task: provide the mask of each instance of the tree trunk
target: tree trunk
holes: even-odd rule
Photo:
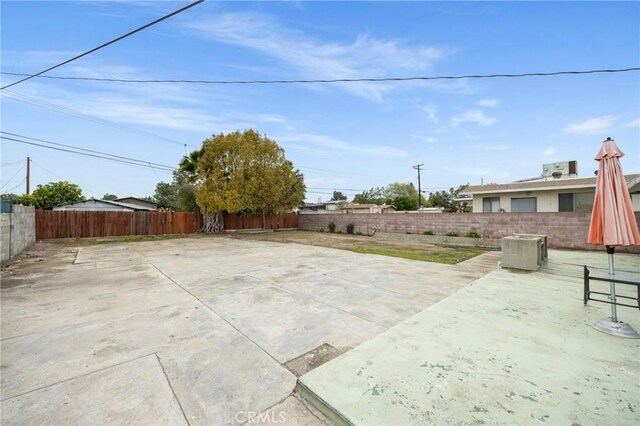
[[[203,225],[202,232],[207,233],[220,233],[224,231],[224,218],[222,212],[217,212],[215,213],[203,213]]]

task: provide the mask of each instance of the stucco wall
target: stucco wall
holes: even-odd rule
[[[35,243],[35,208],[31,206],[12,205],[13,213],[0,213],[1,242],[0,240],[1,261],[3,262],[21,253]]]
[[[346,225],[352,222],[355,226],[355,232],[369,233],[374,232],[403,233],[420,234],[426,230],[430,230],[436,235],[443,235],[452,230],[463,236],[470,231],[476,231],[484,238],[497,239],[517,233],[531,233],[548,235],[549,247],[556,248],[598,250],[603,248],[586,244],[591,213],[554,213],[454,213],[432,214],[378,214],[360,215],[316,213],[299,213],[298,229],[316,231],[321,228],[326,231],[329,222],[334,222],[337,230],[346,231]],[[619,248],[618,251],[623,251],[640,253],[640,246],[631,248]],[[636,213],[636,222],[640,223],[640,213]]]

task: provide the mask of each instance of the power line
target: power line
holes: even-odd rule
[[[13,187],[7,190],[5,193],[10,193],[21,185],[26,181],[26,177],[19,182],[19,183]]]
[[[23,166],[16,171],[5,183],[0,189],[1,190],[7,186],[19,173],[25,169],[26,165],[24,163]]]
[[[197,0],[197,1],[175,11],[134,30],[129,32],[103,44],[67,60],[46,69],[35,74],[30,75],[13,83],[1,87],[0,90],[3,90],[33,78],[40,76],[45,73],[81,58],[117,42],[141,31],[189,9],[194,6],[203,2],[205,0]]]
[[[37,163],[32,159],[31,161],[35,166],[55,177],[63,180],[66,181],[67,179],[51,171],[38,163]],[[100,195],[101,194],[97,192],[85,187],[84,189],[88,192],[98,195]]]
[[[4,136],[0,136],[1,139],[3,139],[19,143],[42,147],[50,149],[69,153],[102,159],[118,163],[149,169],[149,168],[154,169],[167,173],[171,173],[175,170],[171,169],[165,169],[149,165],[142,164],[143,160],[135,160],[141,163],[137,163],[99,155],[76,151],[74,150],[60,148],[21,140]]]
[[[17,161],[1,164],[0,163],[0,167],[5,167],[23,163],[23,160],[17,160]]]
[[[111,154],[100,151],[92,150],[74,146],[31,137],[4,131],[0,131],[0,133],[6,134],[11,136],[18,137],[24,139],[41,142],[49,144],[88,152],[98,154],[104,155],[112,157],[119,159],[132,161],[142,163],[143,165],[156,166],[172,170],[174,169],[173,167],[166,165],[133,158]]]
[[[34,97],[10,91],[6,91],[1,94],[8,99],[29,104],[60,113],[107,126],[142,135],[149,136],[175,144],[182,146],[187,145],[182,142],[169,138],[150,132],[138,129],[118,123],[89,115],[80,112],[70,108]],[[196,146],[188,144],[194,148]]]
[[[472,79],[507,78],[544,77],[550,76],[618,73],[640,71],[640,67],[630,67],[628,68],[603,69],[539,72],[492,74],[478,74],[456,75],[399,77],[363,78],[321,79],[277,80],[217,80],[161,79],[130,79],[60,76],[44,76],[40,75],[36,77],[51,79],[92,81],[126,83],[169,83],[229,85],[238,84],[306,84],[331,83],[376,82],[391,82],[445,80]],[[24,76],[30,74],[6,72],[0,74],[19,76]]]

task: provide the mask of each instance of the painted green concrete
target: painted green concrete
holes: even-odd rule
[[[640,420],[640,340],[629,340],[613,337],[594,330],[590,325],[610,312],[608,305],[593,303],[584,308],[582,302],[582,264],[606,268],[606,254],[558,251],[549,253],[549,263],[537,272],[495,271],[354,349],[301,377],[299,381],[313,398],[321,400],[348,422],[361,425],[412,424],[638,424]],[[640,256],[616,255],[616,267],[622,270],[640,270]],[[619,318],[640,331],[638,310],[619,308]],[[631,294],[628,288],[618,286],[619,292]]]

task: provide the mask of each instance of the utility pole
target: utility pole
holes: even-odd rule
[[[30,157],[27,157],[26,172],[26,194],[29,195],[30,193],[30,161],[31,163]]]
[[[418,176],[418,209],[422,208],[421,207],[421,193],[422,195],[421,188],[421,182],[420,171],[422,166],[424,166],[424,164],[419,164],[412,167],[417,170]]]

